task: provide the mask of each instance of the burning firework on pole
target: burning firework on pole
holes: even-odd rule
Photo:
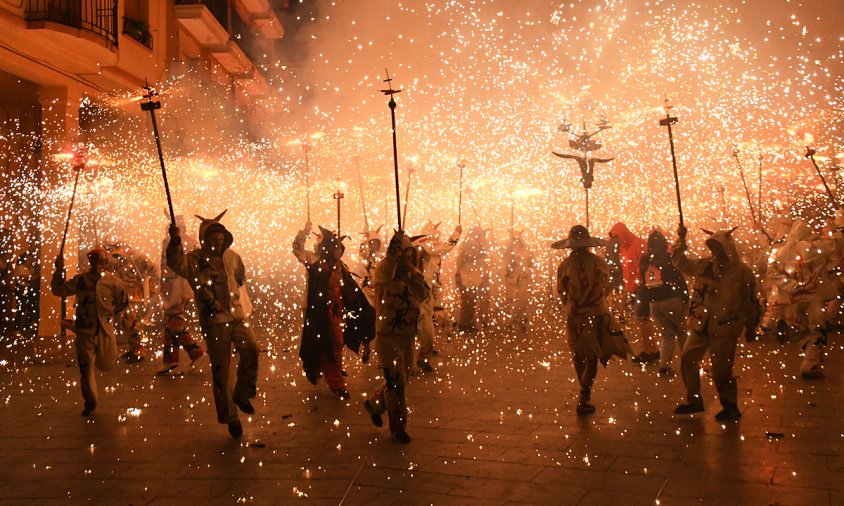
[[[611,128],[611,125],[604,119],[596,125],[597,129],[590,133],[587,129],[584,121],[582,134],[577,134],[572,131],[571,125],[565,121],[558,126],[558,131],[567,133],[575,138],[569,139],[569,146],[574,149],[582,152],[583,156],[571,155],[551,151],[556,156],[566,159],[572,159],[577,161],[580,167],[581,173],[581,179],[585,192],[585,201],[586,227],[588,230],[590,224],[589,209],[589,190],[592,186],[594,178],[594,167],[596,163],[608,163],[615,158],[602,159],[598,158],[590,158],[588,154],[601,148],[602,144],[591,138],[601,131]]]
[[[457,163],[459,170],[459,180],[458,203],[458,225],[462,225],[462,207],[463,185],[463,177],[464,169],[466,166],[465,161],[461,159]]]
[[[399,182],[398,155],[397,152],[396,126],[396,121],[395,110],[397,105],[394,99],[394,95],[402,91],[393,89],[391,84],[392,78],[390,78],[388,70],[385,68],[386,78],[383,82],[388,83],[388,89],[380,91],[390,98],[388,103],[391,113],[391,125],[393,149],[395,190],[396,195],[397,217],[397,223],[399,232],[403,230],[402,219],[402,213]]]
[[[338,188],[332,197],[337,201],[337,233],[338,237],[341,236],[341,202],[345,195],[338,184]]]
[[[174,212],[165,165],[158,127],[155,114],[155,110],[161,107],[160,101],[153,100],[158,94],[147,82],[143,89],[147,92],[142,97],[148,101],[140,103],[141,109],[150,113],[157,150],[167,199],[169,213],[172,226],[176,226],[175,214]]]
[[[672,126],[678,122],[678,118],[671,115],[671,110],[673,107],[668,98],[666,98],[664,108],[667,116],[659,121],[659,126],[666,126],[668,130],[672,161],[673,173],[675,184],[676,195],[679,217],[679,223],[680,227],[684,227],[684,223],[678,173],[673,136]]]

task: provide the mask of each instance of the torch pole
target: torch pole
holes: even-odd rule
[[[459,172],[459,184],[458,207],[458,225],[462,226],[462,206],[463,184],[463,175],[465,164],[463,161],[458,162]]]
[[[337,201],[337,234],[339,238],[341,235],[341,201],[345,196],[343,192],[339,190],[333,194],[333,198]]]
[[[757,211],[760,227],[762,226],[763,218],[764,220],[762,205],[763,201],[762,194],[763,179],[762,168],[764,157],[760,152],[757,159],[758,161],[758,192]]]
[[[305,154],[305,167],[306,189],[306,207],[307,221],[310,222],[311,220],[311,209],[310,194],[311,186],[310,182],[309,161],[309,155],[310,147],[306,140],[304,145],[303,143],[303,147]]]
[[[585,193],[586,215],[586,227],[588,231],[590,223],[589,206],[589,189],[585,187]],[[681,218],[681,222],[682,224],[682,220]]]
[[[807,151],[805,157],[811,160],[816,171],[823,184],[824,187],[835,209],[838,209],[840,206],[827,183],[825,178],[820,170],[818,165],[814,157],[816,150],[807,146],[806,147]]]
[[[360,157],[355,157],[356,168],[358,181],[359,190],[361,195],[361,199],[363,215],[365,226],[365,230],[368,231],[369,227],[366,204],[366,199],[363,182],[361,174],[360,163]]]
[[[408,174],[407,183],[405,191],[405,198],[403,215],[402,222],[406,227],[407,224],[407,214],[409,202],[409,195],[411,183],[411,176],[413,172],[413,168],[408,168]]]
[[[396,127],[396,121],[395,110],[397,105],[394,99],[394,95],[402,90],[393,90],[391,84],[391,79],[387,70],[386,74],[387,78],[383,81],[388,83],[388,89],[380,91],[391,98],[388,103],[391,113],[391,120],[394,164],[394,173],[397,213],[397,220],[398,230],[403,231],[401,210],[402,212],[399,183],[399,174],[397,148]]]
[[[64,251],[66,243],[66,239],[68,232],[73,206],[74,208],[75,197],[77,190],[78,182],[81,170],[83,167],[82,163],[74,166],[75,173],[74,184],[72,192],[72,196],[65,225],[61,243],[60,247],[59,256],[63,256]]]
[[[160,108],[160,102],[152,100],[158,93],[147,84],[144,88],[147,93],[144,97],[147,101],[140,104],[142,110],[150,113],[157,150],[164,183],[168,206],[171,221],[171,225],[175,226],[175,214],[173,208],[172,201],[165,165],[158,127],[155,114],[155,110]]]
[[[678,121],[677,117],[672,117],[668,111],[666,117],[660,120],[659,124],[662,126],[667,126],[669,137],[675,187],[677,203],[679,215],[679,221],[680,227],[684,227],[684,223],[681,199],[678,173],[673,136],[672,125],[677,123]]]
[[[758,229],[758,223],[752,202],[752,198],[749,191],[746,181],[745,176],[742,165],[740,159],[739,152],[737,149],[732,152],[738,166],[740,172],[740,176],[742,181],[750,212],[754,224]]]

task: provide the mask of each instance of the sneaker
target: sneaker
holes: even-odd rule
[[[722,421],[739,420],[742,416],[742,415],[736,406],[729,406],[719,411],[715,416],[716,421]]]
[[[674,410],[674,414],[686,415],[695,413],[704,412],[704,407],[703,403],[685,403],[677,406]]]
[[[659,368],[658,372],[659,376],[663,376],[664,377],[668,376],[672,376],[676,373],[675,372],[670,366],[663,366]]]
[[[577,415],[586,415],[594,413],[596,409],[595,406],[584,401],[578,403],[576,410]]]
[[[248,399],[242,399],[234,398],[233,401],[237,406],[239,410],[246,414],[251,414],[249,415],[255,414],[255,410],[251,403]]]
[[[179,365],[178,363],[172,363],[166,364],[160,370],[155,373],[158,375],[165,375],[176,374],[176,371]]]
[[[94,400],[90,402],[86,402],[84,406],[84,408],[81,414],[86,417],[93,415],[96,410],[97,404]]]
[[[363,405],[364,409],[370,416],[371,421],[375,426],[379,428],[383,426],[383,421],[381,415],[375,411],[375,409],[369,399],[363,401]]]
[[[801,373],[801,377],[808,380],[819,379],[823,379],[824,375],[819,365],[817,365],[808,371],[806,371]]]
[[[407,432],[401,430],[392,433],[393,437],[397,442],[404,444],[409,444],[411,441],[411,439]]]
[[[191,359],[190,366],[192,370],[197,368],[203,364],[209,357],[208,353],[204,351],[200,350],[201,354],[197,355],[196,357]]]
[[[316,385],[318,381],[319,377],[319,373],[312,371],[306,371],[305,375],[307,379],[312,385]]]
[[[332,389],[333,392],[342,400],[346,400],[350,398],[350,394],[348,390],[345,388],[340,388],[338,389]]]
[[[228,422],[228,430],[230,434],[233,439],[239,439],[243,434],[243,429],[240,421],[236,420],[233,422]]]
[[[418,359],[416,363],[416,364],[423,373],[430,373],[434,372],[434,368],[432,367],[427,359]]]

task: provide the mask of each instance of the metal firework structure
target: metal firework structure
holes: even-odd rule
[[[566,159],[572,159],[578,162],[581,172],[581,179],[585,192],[586,227],[589,228],[589,191],[592,186],[594,178],[594,166],[598,163],[608,163],[615,158],[595,158],[590,156],[591,152],[601,149],[603,145],[593,138],[598,133],[611,127],[608,121],[604,119],[595,125],[596,129],[590,133],[584,121],[581,133],[577,133],[572,130],[572,125],[564,121],[558,127],[558,132],[564,132],[570,135],[569,147],[580,152],[582,155],[572,155],[551,151],[554,155]]]

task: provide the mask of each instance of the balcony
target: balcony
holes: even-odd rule
[[[100,66],[113,65],[117,62],[117,51],[118,23],[117,10],[118,0],[25,0],[24,9],[27,44],[33,54],[41,54],[44,59],[57,58],[64,62],[66,67],[76,72],[96,72]]]
[[[56,29],[55,25],[93,34],[115,47],[118,43],[118,0],[29,0],[25,11],[28,29]]]
[[[183,29],[187,32],[203,47],[212,46],[222,46],[226,45],[229,39],[229,34],[226,27],[221,24],[218,18],[205,4],[192,2],[190,3],[183,1],[178,1],[175,7],[175,13],[179,23]]]

